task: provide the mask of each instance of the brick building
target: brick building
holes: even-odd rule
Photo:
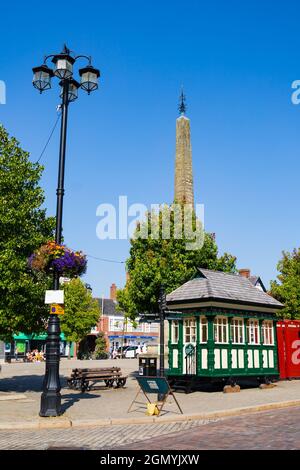
[[[117,310],[116,292],[117,288],[115,284],[112,284],[110,291],[110,298],[102,298],[98,299],[102,313],[97,326],[93,329],[93,333],[97,335],[99,331],[104,332],[107,343],[107,351],[121,346],[134,345],[142,345],[157,344],[158,340],[159,325],[155,323],[139,323],[138,317],[135,324],[125,318],[124,313]]]

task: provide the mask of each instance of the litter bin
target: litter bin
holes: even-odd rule
[[[157,356],[149,355],[144,354],[146,355],[139,355],[139,375],[144,376],[157,376]]]

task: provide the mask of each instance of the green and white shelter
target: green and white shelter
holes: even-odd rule
[[[239,383],[238,378],[249,377],[265,380],[279,377],[278,366],[276,332],[277,312],[283,308],[282,304],[266,293],[262,283],[253,284],[251,280],[238,274],[220,272],[199,268],[195,277],[171,293],[167,297],[169,329],[169,370],[168,375],[169,379],[202,380],[214,380],[225,379]],[[174,314],[169,312],[174,309]]]

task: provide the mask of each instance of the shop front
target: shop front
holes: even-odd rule
[[[25,356],[29,352],[36,350],[45,353],[47,333],[37,334],[31,334],[27,335],[23,333],[13,335],[13,342],[9,345],[8,343],[6,350],[9,355],[21,358]],[[74,354],[74,343],[69,343],[66,339],[64,333],[61,333],[60,338],[60,352],[61,356],[68,356],[70,351],[72,358]]]

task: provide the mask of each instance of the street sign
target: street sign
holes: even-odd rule
[[[60,315],[64,314],[64,307],[63,305],[55,304],[51,304],[50,310],[50,314],[55,314]]]
[[[64,304],[64,291],[62,290],[46,290],[45,297],[45,304]]]

